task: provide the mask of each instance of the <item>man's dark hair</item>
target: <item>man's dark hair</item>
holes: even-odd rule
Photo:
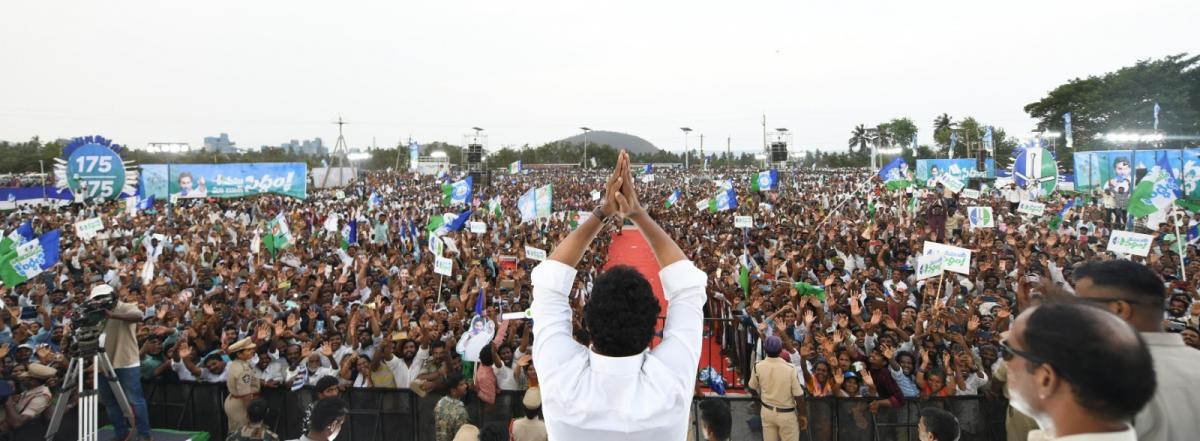
[[[309,422],[309,432],[322,432],[328,429],[333,423],[347,414],[347,403],[340,398],[335,397],[322,399],[316,402],[312,410]]]
[[[594,348],[599,354],[615,357],[632,356],[644,351],[653,338],[658,315],[661,309],[649,283],[637,270],[628,266],[616,266],[609,269],[596,278],[590,298],[584,308],[584,319]]]
[[[247,408],[247,412],[250,423],[260,423],[265,419],[268,411],[268,407],[266,401],[261,398],[256,398],[251,402]]]
[[[489,344],[481,348],[479,355],[479,361],[481,365],[488,366],[492,366],[494,363],[494,351],[492,346]]]
[[[336,376],[326,375],[318,379],[315,385],[316,392],[319,393],[323,392],[331,387],[335,387],[339,385],[339,381]]]
[[[923,421],[925,429],[938,441],[958,441],[960,434],[960,429],[958,420],[952,413],[937,407],[928,406],[921,409],[919,418]]]
[[[447,375],[442,384],[442,389],[440,393],[443,395],[450,395],[450,391],[455,388],[465,380],[463,374],[459,371],[451,371]]]
[[[1028,318],[1021,340],[1029,352],[1051,366],[1071,387],[1072,393],[1080,406],[1100,416],[1115,420],[1127,420],[1136,415],[1155,393],[1157,383],[1152,358],[1143,340],[1132,327],[1103,309],[1080,303],[1051,303],[1036,307]],[[1030,361],[1030,371],[1038,364]]]
[[[446,347],[446,343],[444,341],[440,340],[433,340],[430,344],[430,348],[431,350],[437,348],[444,348]]]
[[[500,423],[496,422],[492,422],[484,425],[481,429],[479,435],[479,441],[508,441],[509,439],[507,428]]]
[[[1153,313],[1158,315],[1162,314],[1167,293],[1163,280],[1147,266],[1132,261],[1120,259],[1120,260],[1088,262],[1074,270],[1074,278],[1077,283],[1085,278],[1090,279],[1094,285],[1119,290],[1140,306],[1140,310],[1148,314]]]
[[[731,434],[732,424],[731,411],[729,406],[724,400],[718,399],[706,399],[699,403],[700,418],[703,423],[703,427],[707,428],[719,440],[726,440],[730,438]]]

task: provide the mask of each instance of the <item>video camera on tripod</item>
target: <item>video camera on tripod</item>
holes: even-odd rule
[[[58,398],[51,416],[50,425],[45,436],[46,441],[52,440],[58,431],[73,393],[78,397],[78,432],[81,439],[92,439],[98,431],[98,413],[100,405],[98,388],[101,381],[106,381],[113,392],[123,415],[130,419],[134,414],[105,349],[100,344],[100,338],[108,319],[108,313],[118,302],[111,286],[100,285],[94,288],[88,300],[75,306],[68,314],[73,326],[72,339],[74,348],[67,371],[57,394]],[[88,366],[92,368],[89,383],[86,373]]]
[[[91,298],[84,302],[76,305],[66,315],[71,321],[73,329],[72,337],[75,357],[89,357],[104,349],[99,344],[100,336],[103,332],[107,319],[107,311],[112,309],[116,304],[116,297],[111,295]]]

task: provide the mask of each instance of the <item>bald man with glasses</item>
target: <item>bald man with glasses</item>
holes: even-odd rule
[[[1156,394],[1134,421],[1134,427],[1140,441],[1156,441],[1194,439],[1200,431],[1200,378],[1200,352],[1186,345],[1181,333],[1166,332],[1165,326],[1167,295],[1165,282],[1147,266],[1127,260],[1114,260],[1102,262],[1091,262],[1076,269],[1074,276],[1076,281],[1075,290],[1080,299],[1104,308],[1135,328],[1148,346],[1153,360],[1159,386]]]

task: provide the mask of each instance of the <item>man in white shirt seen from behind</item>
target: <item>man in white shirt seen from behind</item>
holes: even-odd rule
[[[1153,358],[1158,387],[1154,396],[1133,422],[1138,439],[1144,441],[1159,441],[1196,438],[1200,432],[1200,365],[1200,352],[1186,346],[1181,334],[1164,331],[1164,313],[1167,293],[1161,278],[1146,266],[1127,260],[1088,263],[1074,271],[1075,291],[1081,299],[1101,305],[1134,327],[1146,343]]]
[[[631,177],[628,153],[621,152],[614,173],[607,182],[604,203],[594,214],[554,248],[548,259],[532,271],[533,294],[532,311],[535,337],[532,352],[541,387],[543,408],[549,438],[569,440],[680,441],[686,437],[689,409],[693,394],[702,340],[702,308],[706,300],[707,276],[689,261],[677,245],[640,206]],[[632,267],[612,267],[596,278],[593,291],[583,310],[583,321],[592,344],[588,348],[573,340],[571,307],[567,298],[576,278],[576,265],[606,219],[619,214],[633,221],[648,242],[662,269],[659,274],[669,304],[661,343],[649,351],[660,309],[649,282]]]

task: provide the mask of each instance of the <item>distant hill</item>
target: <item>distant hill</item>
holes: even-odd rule
[[[625,149],[632,153],[644,154],[651,153],[656,153],[660,150],[651,143],[640,137],[623,133],[608,131],[592,131],[587,134],[587,141],[589,145],[609,145],[616,149]],[[583,135],[581,134],[558,141],[564,143],[583,144]]]

